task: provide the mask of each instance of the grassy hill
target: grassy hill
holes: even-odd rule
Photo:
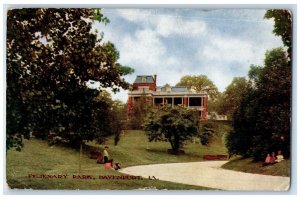
[[[73,175],[77,176],[79,168],[79,151],[66,147],[53,145],[49,146],[47,142],[35,139],[25,140],[25,146],[21,153],[10,149],[7,153],[6,162],[6,171],[7,183],[10,188],[29,189],[60,189],[58,190],[67,189],[72,190],[76,189],[85,190],[131,190],[146,189],[189,190],[205,190],[210,188],[167,182],[159,180],[153,180],[145,179],[137,180],[103,179],[103,176],[123,176],[125,175],[113,170],[104,169],[103,164],[96,164],[96,160],[89,158],[87,146],[85,149],[86,153],[83,154],[81,162],[81,177],[91,175],[93,179],[73,179]],[[224,145],[224,133],[230,130],[229,124],[219,124],[217,130],[217,134],[209,146],[202,146],[197,139],[195,142],[187,142],[183,148],[186,154],[180,155],[171,155],[167,153],[167,149],[171,148],[169,143],[165,142],[149,142],[144,131],[126,131],[121,137],[119,144],[115,147],[113,138],[110,138],[104,145],[99,145],[92,142],[87,144],[102,151],[105,145],[109,145],[109,153],[115,162],[120,162],[122,167],[126,167],[135,165],[167,163],[203,161],[203,155],[210,154],[226,154],[226,149]],[[290,160],[286,160],[274,165],[262,167],[261,162],[255,164],[249,159],[236,158],[224,165],[223,168],[252,173],[271,175],[290,176]],[[66,179],[46,179],[29,177],[29,175],[68,175]]]
[[[203,146],[199,144],[199,140],[195,140],[195,143],[191,142],[187,142],[183,149],[185,151],[185,155],[171,155],[167,153],[167,150],[171,148],[170,144],[167,142],[148,142],[147,136],[146,136],[144,131],[140,131],[128,131],[122,136],[120,141],[117,146],[113,146],[113,139],[107,140],[109,141],[104,144],[109,146],[109,152],[115,162],[120,162],[124,168],[125,167],[136,165],[140,165],[158,163],[169,163],[186,162],[201,161],[203,155],[208,154],[226,154],[226,148],[223,143],[222,136],[216,137],[209,146]],[[87,143],[90,145],[98,147],[102,151],[105,145],[97,145],[94,143]]]
[[[253,162],[251,158],[236,158],[223,165],[222,168],[232,170],[240,171],[250,173],[254,173],[267,175],[282,176],[290,176],[290,160],[285,160],[281,162],[274,164],[275,165],[262,166],[262,162]]]
[[[10,149],[7,153],[6,166],[7,179],[7,183],[10,188],[33,189],[71,189],[94,190],[105,190],[109,189],[116,190],[126,190],[151,188],[174,190],[203,190],[209,188],[174,183],[157,180],[141,179],[143,180],[135,180],[99,179],[99,176],[119,176],[124,175],[116,171],[105,169],[102,164],[96,164],[95,160],[89,158],[88,154],[84,154],[82,158],[81,165],[82,170],[81,175],[91,175],[93,179],[73,179],[73,175],[77,175],[79,166],[79,151],[61,146],[49,146],[46,141],[32,139],[30,140],[25,140],[25,146],[21,153]],[[121,163],[122,167],[145,164],[201,161],[204,154],[225,154],[226,150],[222,141],[222,136],[219,136],[214,139],[210,146],[203,146],[197,143],[187,142],[184,148],[186,154],[177,156],[168,154],[166,150],[170,148],[169,143],[156,142],[149,143],[145,134],[143,131],[126,131],[117,146],[113,146],[113,138],[108,140],[105,144],[110,146],[109,152],[114,161]],[[29,174],[36,175],[68,175],[66,179],[53,179],[29,178]],[[105,145],[95,145],[95,143],[89,143],[89,145],[93,145],[101,150]]]

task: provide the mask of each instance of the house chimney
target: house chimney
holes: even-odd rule
[[[156,83],[157,81],[157,76],[158,75],[154,74],[154,84],[155,86],[154,91],[156,91],[157,87]]]

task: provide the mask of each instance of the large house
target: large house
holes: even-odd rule
[[[145,96],[148,103],[154,106],[158,106],[166,104],[169,104],[173,106],[179,105],[183,105],[191,109],[199,110],[200,119],[207,119],[207,101],[208,95],[204,92],[199,93],[192,89],[185,86],[171,86],[167,85],[161,87],[156,85],[157,76],[156,75],[152,76],[137,76],[132,86],[131,90],[128,94],[128,111],[129,117],[135,103],[142,97],[140,96]]]

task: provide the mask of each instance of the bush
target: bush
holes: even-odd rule
[[[204,145],[208,145],[211,141],[214,136],[215,132],[215,131],[214,127],[212,123],[206,123],[208,124],[204,124],[202,127],[199,135],[201,144]]]

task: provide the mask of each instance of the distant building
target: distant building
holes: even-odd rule
[[[156,85],[157,76],[156,75],[152,76],[137,76],[132,86],[132,90],[128,94],[128,114],[130,115],[134,105],[134,103],[138,101],[143,94],[146,98],[146,101],[154,106],[158,106],[166,104],[171,104],[172,106],[179,105],[183,105],[191,109],[199,110],[200,119],[207,119],[207,100],[208,96],[206,92],[201,93],[194,91],[194,90],[184,86],[171,86],[167,85],[162,87]]]

